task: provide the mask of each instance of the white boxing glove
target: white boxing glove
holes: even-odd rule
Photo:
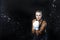
[[[33,29],[35,30],[39,30],[39,21],[35,21],[33,24]]]

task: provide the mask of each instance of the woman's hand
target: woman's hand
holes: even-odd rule
[[[39,35],[39,30],[36,30],[36,35]]]
[[[40,36],[42,33],[40,30],[39,32]]]
[[[36,30],[36,35],[41,35],[43,33],[38,30],[37,32]]]

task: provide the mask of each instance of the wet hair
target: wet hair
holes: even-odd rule
[[[36,12],[43,12],[40,10],[36,10]]]

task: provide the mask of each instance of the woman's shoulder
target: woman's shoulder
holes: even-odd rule
[[[47,23],[45,22],[47,21],[43,20],[44,23]]]
[[[36,19],[33,19],[32,22],[36,21]]]
[[[48,24],[47,23],[44,19],[42,23],[44,24]]]

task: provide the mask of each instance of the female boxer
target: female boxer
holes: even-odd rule
[[[39,40],[43,37],[44,33],[44,31],[46,27],[47,24],[45,20],[42,19],[42,11],[37,10],[35,13],[35,19],[32,20],[32,28],[33,40]]]

